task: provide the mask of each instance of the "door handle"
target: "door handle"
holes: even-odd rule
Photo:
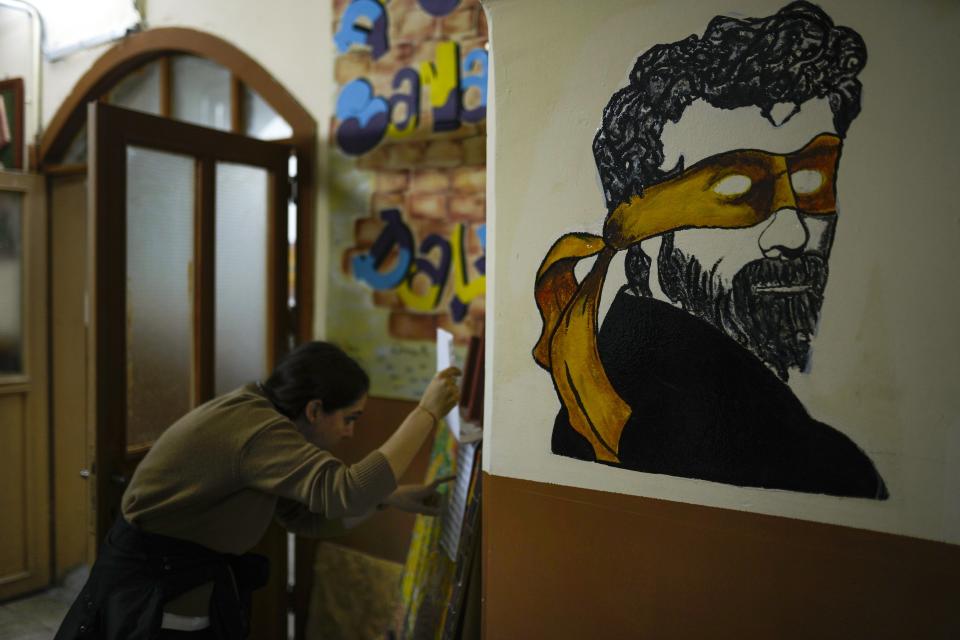
[[[91,473],[89,469],[85,468],[82,468],[79,473],[80,477],[84,479],[88,479],[90,477]]]

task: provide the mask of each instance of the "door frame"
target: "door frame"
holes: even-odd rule
[[[125,483],[150,447],[127,448],[126,389],[126,148],[131,145],[195,158],[193,307],[194,376],[192,394],[194,407],[214,396],[214,278],[216,162],[230,162],[264,168],[271,174],[268,186],[267,325],[266,366],[269,371],[286,352],[297,329],[288,308],[288,268],[287,209],[291,186],[287,172],[292,147],[286,142],[269,142],[94,102],[88,106],[88,247],[87,290],[89,295],[87,441],[95,449],[91,477],[92,536],[101,540],[117,515]],[[286,563],[286,534],[273,524],[255,550],[269,558],[273,569],[267,585],[255,594],[251,637],[283,637],[287,622]]]
[[[268,190],[268,261],[271,276],[267,282],[268,309],[266,354],[268,370],[286,351],[291,328],[287,311],[287,206],[290,187],[287,175],[290,147],[284,143],[268,142],[98,103],[90,103],[88,123],[88,293],[89,297],[88,368],[88,440],[95,448],[93,474],[95,537],[100,541],[117,515],[104,506],[118,504],[124,483],[148,448],[133,450],[127,447],[126,384],[126,147],[133,146],[193,157],[196,163],[195,183],[194,284],[194,377],[191,395],[195,406],[213,397],[214,346],[213,323],[214,247],[215,163],[231,162],[264,168],[271,174]]]
[[[291,138],[282,141],[297,149],[297,185],[295,200],[297,209],[296,284],[296,306],[291,312],[298,329],[298,342],[312,338],[315,300],[315,227],[317,184],[322,176],[317,158],[321,147],[318,142],[318,126],[313,114],[266,68],[240,48],[218,36],[195,29],[180,27],[161,27],[130,34],[109,48],[89,66],[60,104],[41,135],[30,165],[45,175],[87,175],[87,164],[63,164],[63,154],[77,138],[86,122],[88,105],[91,101],[104,101],[116,84],[133,72],[154,61],[161,62],[160,92],[162,117],[173,117],[170,56],[190,55],[213,61],[231,73],[231,113],[239,113],[240,87],[245,86],[259,95],[292,129]],[[92,563],[95,555],[96,543],[93,531],[85,530],[88,541],[86,553],[81,556],[70,556],[55,568],[59,575],[76,562]],[[71,469],[69,478],[59,471],[54,480],[55,490],[75,493],[75,484],[90,471],[82,468]],[[76,363],[78,378],[93,367]],[[61,438],[54,432],[53,437],[57,446],[66,446]],[[90,431],[78,418],[75,428]],[[93,494],[94,486],[88,486],[88,493]],[[91,450],[95,443],[88,442]]]
[[[81,169],[59,165],[61,156],[80,131],[87,118],[87,104],[102,99],[121,79],[146,64],[161,57],[181,54],[198,56],[212,61],[229,70],[235,79],[261,96],[292,128],[292,137],[283,141],[297,149],[298,171],[296,203],[298,209],[296,266],[297,294],[296,319],[299,341],[308,340],[313,334],[315,295],[315,233],[314,222],[320,165],[317,160],[319,146],[317,124],[311,112],[259,62],[231,43],[210,33],[184,27],[162,27],[129,35],[105,52],[78,81],[56,112],[42,135],[37,148],[37,165],[42,172]],[[169,116],[170,100],[162,100],[163,115]]]
[[[48,385],[48,354],[47,215],[44,178],[40,175],[0,172],[0,190],[20,192],[24,195],[22,214],[22,257],[21,264],[23,373],[0,376],[0,396],[24,395],[23,471],[22,485],[24,508],[22,514],[4,514],[24,523],[24,570],[0,580],[0,601],[45,586],[49,583],[51,572],[50,524],[51,520]]]

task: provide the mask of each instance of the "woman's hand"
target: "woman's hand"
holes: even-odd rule
[[[453,480],[456,476],[450,476],[437,479],[428,484],[421,485],[417,484],[400,485],[383,503],[406,512],[434,516],[440,515],[442,508],[443,496],[438,492],[438,488],[443,484]]]
[[[460,391],[456,379],[461,371],[453,366],[438,373],[427,387],[416,409],[409,414],[395,431],[379,449],[386,459],[395,478],[399,479],[404,475],[417,452],[429,435],[433,434],[439,420],[448,413],[458,402]]]
[[[440,419],[447,415],[458,403],[460,396],[460,389],[455,378],[462,374],[457,367],[450,367],[437,373],[426,389],[418,405],[426,410],[436,419]]]

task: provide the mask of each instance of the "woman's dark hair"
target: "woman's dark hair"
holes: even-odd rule
[[[326,414],[353,404],[369,390],[370,382],[367,374],[356,361],[335,345],[321,341],[313,341],[298,346],[279,363],[262,387],[267,396],[280,412],[291,419],[301,416],[309,400],[320,399]]]

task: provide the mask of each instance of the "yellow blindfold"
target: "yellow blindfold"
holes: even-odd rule
[[[835,181],[842,140],[834,134],[819,134],[800,150],[789,154],[774,154],[756,150],[739,150],[712,156],[685,169],[680,175],[649,187],[642,196],[634,196],[611,212],[604,225],[603,237],[581,233],[564,235],[552,246],[536,274],[535,296],[543,321],[543,331],[533,353],[537,363],[550,371],[555,387],[569,415],[570,425],[590,442],[599,461],[617,462],[620,435],[631,413],[629,406],[615,392],[601,364],[596,344],[599,300],[609,262],[617,251],[666,232],[688,228],[747,228],[764,221],[780,209],[791,208],[809,215],[830,215],[836,212]],[[580,260],[595,255],[599,256],[586,278],[578,284],[573,269]]]

